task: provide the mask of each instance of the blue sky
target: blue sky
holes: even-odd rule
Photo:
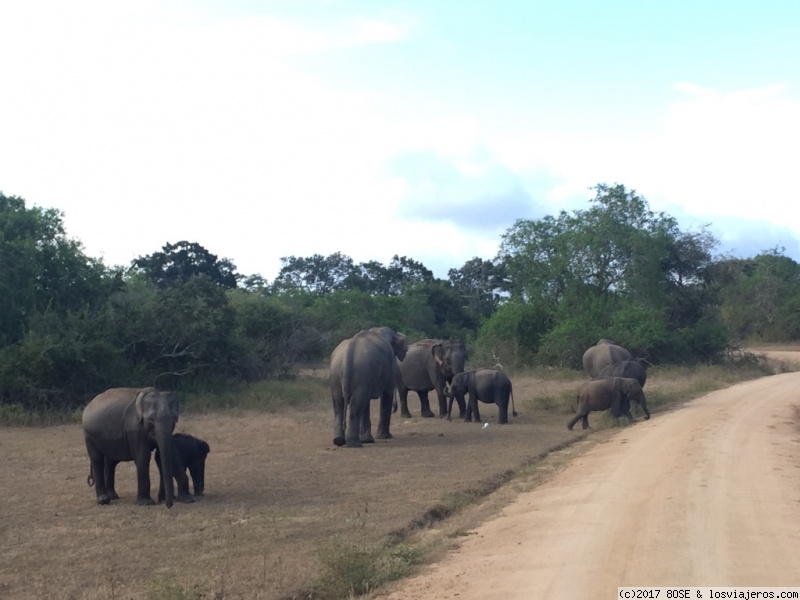
[[[749,256],[777,245],[800,261],[800,200],[795,175],[800,157],[800,4],[795,2],[547,2],[341,1],[337,0],[72,2],[0,0],[0,189],[37,205],[64,210],[67,231],[108,264],[124,264],[178,240],[196,241],[219,256],[230,258],[243,274],[259,273],[272,280],[280,267],[280,257],[344,252],[358,262],[407,254],[441,276],[475,256],[494,258],[501,236],[516,220],[587,207],[596,183],[622,183],[647,198],[652,209],[674,215],[685,230],[707,225],[721,242],[719,251]]]

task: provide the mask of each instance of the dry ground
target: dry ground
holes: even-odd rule
[[[206,497],[188,505],[141,507],[135,505],[135,472],[131,462],[118,467],[117,486],[121,499],[108,506],[99,506],[86,482],[89,466],[80,425],[39,428],[0,427],[0,598],[138,599],[143,598],[285,598],[307,589],[320,573],[318,549],[355,542],[377,543],[394,531],[403,530],[457,492],[481,487],[508,469],[522,466],[554,447],[579,441],[560,453],[562,463],[604,437],[601,432],[588,437],[564,427],[570,410],[563,406],[549,411],[532,410],[533,397],[554,396],[576,389],[583,377],[577,372],[573,380],[562,381],[523,376],[512,377],[519,416],[506,426],[496,425],[496,407],[482,405],[482,415],[490,426],[430,419],[392,419],[393,438],[358,450],[333,447],[330,400],[324,393],[312,408],[275,414],[254,413],[183,414],[177,428],[207,440],[211,446],[206,475]],[[471,507],[436,528],[445,532],[441,547],[458,543],[466,530],[487,519],[537,478],[515,483],[495,493],[493,500]],[[650,378],[648,388],[680,386],[682,382],[659,379],[657,370]],[[411,412],[418,415],[419,405],[412,393]]]
[[[375,543],[392,531],[403,529],[453,492],[468,489],[551,448],[583,435],[566,429],[567,414],[529,411],[526,398],[575,385],[571,382],[549,383],[528,378],[515,381],[517,409],[522,413],[507,426],[496,425],[496,407],[486,405],[481,412],[489,427],[437,419],[392,419],[394,439],[355,449],[333,447],[330,399],[322,397],[314,408],[297,412],[193,415],[183,414],[176,429],[204,438],[211,446],[206,475],[206,496],[191,505],[140,507],[135,505],[135,472],[132,462],[119,464],[117,482],[119,500],[108,506],[98,506],[86,482],[89,466],[80,424],[42,428],[0,428],[0,598],[145,598],[179,585],[193,597],[280,598],[306,588],[320,570],[315,550],[335,540],[364,540]],[[412,393],[411,411],[418,414],[419,405]],[[157,482],[155,466],[151,466],[151,478]]]

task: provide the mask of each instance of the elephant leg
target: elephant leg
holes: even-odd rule
[[[157,500],[159,503],[165,500],[166,495],[165,492],[166,489],[164,480],[160,452],[157,450],[155,454],[155,460],[159,476],[159,487],[157,496]]]
[[[418,391],[417,393],[420,399],[421,409],[421,416],[430,418],[435,417],[435,414],[431,410],[428,395],[428,391]]]
[[[585,430],[589,428],[588,414],[582,416],[582,429]]]
[[[116,466],[118,465],[118,461],[112,461],[107,458],[105,460],[105,474],[106,488],[110,499],[115,500],[119,499],[119,496],[115,490],[115,476]]]
[[[629,423],[633,423],[635,420],[630,410],[630,406],[629,404],[625,406],[624,406],[622,410],[622,414],[629,420]]]
[[[374,443],[375,440],[371,432],[371,402],[369,399],[364,403],[364,407],[361,414],[359,438],[362,443]]]
[[[391,409],[392,398],[394,394],[393,390],[389,390],[384,392],[380,400],[380,411],[377,435],[378,439],[391,439],[392,437],[390,431]]]
[[[345,438],[347,447],[362,447],[362,443],[360,439],[360,432],[362,424],[363,402],[360,398],[355,397],[351,397],[348,410],[346,436]]]
[[[177,498],[179,502],[186,503],[190,503],[194,502],[194,498],[189,489],[189,484],[185,466],[178,452],[173,453],[173,470],[174,478],[177,484],[178,494]]]
[[[448,415],[448,409],[446,396],[444,390],[444,385],[437,387],[436,389],[439,405],[439,418],[446,418]]]
[[[466,404],[463,397],[457,396],[456,399],[459,409],[459,418],[466,418],[467,408]]]
[[[149,473],[150,453],[150,448],[143,447],[136,450],[135,458],[135,462],[137,473],[137,498],[136,503],[139,505],[154,505],[155,503],[152,499],[150,493],[150,477]]]
[[[332,387],[332,402],[334,414],[334,430],[333,443],[337,446],[342,446],[346,443],[345,434],[345,415],[347,408],[345,404],[344,397],[340,386]]]
[[[204,464],[196,460],[195,460],[190,464],[189,469],[193,485],[193,495],[196,497],[202,497],[204,494]]]
[[[482,418],[479,411],[477,398],[474,399],[470,396],[470,403],[472,407],[472,415],[474,418],[474,422],[478,423],[482,423]]]
[[[478,402],[477,398],[474,393],[469,393],[469,397],[466,403],[467,404],[465,412],[465,422],[471,422],[482,423],[480,413],[478,407]]]
[[[109,504],[111,499],[107,491],[105,480],[105,457],[88,437],[85,441],[91,465],[92,477],[94,480],[96,495],[98,504]]]
[[[505,401],[501,400],[498,404],[499,413],[498,416],[498,424],[508,424],[508,398],[506,398]]]
[[[583,416],[579,413],[578,413],[568,422],[567,427],[570,430],[572,430],[574,426],[577,422],[583,418]]]
[[[402,388],[398,388],[398,393],[400,400],[400,404],[401,416],[407,418],[411,418],[412,416],[409,410],[408,405],[408,389]]]
[[[465,422],[472,422],[473,418],[473,406],[471,400],[468,399],[465,403],[465,409],[463,418]]]

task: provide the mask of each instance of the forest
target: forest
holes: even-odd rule
[[[686,232],[670,214],[652,212],[645,198],[619,184],[598,184],[586,209],[517,221],[502,236],[497,257],[477,257],[449,270],[447,279],[440,279],[413,257],[395,255],[388,265],[372,261],[357,264],[345,254],[282,257],[282,268],[272,282],[257,274],[241,275],[231,259],[219,258],[198,242],[177,241],[133,260],[129,266],[109,266],[85,253],[80,242],[67,236],[61,211],[26,205],[25,199],[0,193],[0,405],[13,405],[29,411],[71,410],[108,387],[152,385],[168,389],[207,390],[293,376],[302,365],[324,365],[337,343],[364,328],[385,324],[406,334],[411,342],[428,337],[464,339],[473,365],[488,366],[501,362],[506,368],[541,365],[579,368],[582,351],[600,338],[611,338],[654,364],[716,363],[743,342],[787,342],[800,339],[800,265],[775,247],[748,258],[714,254],[719,242],[705,229]]]

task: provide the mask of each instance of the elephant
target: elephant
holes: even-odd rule
[[[445,388],[452,380],[455,374],[465,371],[466,351],[463,341],[457,341],[434,339],[425,339],[410,345],[405,360],[398,362],[397,379],[397,386],[400,402],[401,416],[410,418],[411,414],[408,408],[407,399],[409,391],[414,391],[418,394],[421,404],[421,416],[426,417],[434,417],[428,398],[428,392],[435,389],[439,402],[439,417],[444,417],[448,414]],[[462,397],[458,399],[461,417],[463,417],[465,408]],[[393,402],[393,412],[397,411],[397,404]]]
[[[615,363],[605,366],[598,374],[597,378],[616,377],[626,377],[636,379],[643,388],[647,379],[647,362],[642,359],[635,359]]]
[[[180,490],[181,482],[186,481],[185,470],[188,469],[192,479],[195,497],[202,497],[204,493],[204,475],[206,458],[210,451],[208,443],[191,435],[178,433],[173,435],[174,450],[180,461],[180,467],[184,473],[184,478],[177,479]],[[160,481],[158,496],[158,502],[165,500],[165,489],[160,452],[157,448],[155,454],[155,461],[159,471]]]
[[[98,395],[87,404],[83,411],[82,420],[85,441],[91,465],[90,481],[93,480],[98,504],[107,504],[118,497],[114,489],[114,471],[117,463],[131,460],[135,462],[137,473],[137,505],[155,505],[150,495],[150,478],[149,469],[151,452],[155,448],[160,449],[163,465],[163,478],[171,483],[178,470],[172,435],[179,416],[179,398],[175,391],[161,391],[151,387],[140,388],[112,388]],[[166,505],[169,509],[174,503],[174,488],[170,484],[166,489]],[[182,502],[193,502],[192,495],[180,492],[178,499]]]
[[[582,358],[583,366],[588,375],[593,378],[597,377],[602,369],[611,364],[628,360],[632,360],[632,356],[628,350],[606,339],[601,339],[596,344],[585,351]]]
[[[390,421],[396,382],[397,360],[402,361],[406,356],[408,347],[405,335],[387,327],[376,327],[368,330],[362,330],[352,337],[342,341],[331,354],[330,373],[330,382],[334,416],[334,434],[333,443],[338,446],[361,447],[363,443],[375,442],[371,432],[370,399],[380,398],[380,417],[377,435],[379,439],[391,439]],[[349,406],[349,413],[345,436],[345,418]]]
[[[509,397],[511,402],[513,416],[518,416],[515,408],[511,381],[504,372],[493,369],[479,369],[459,373],[454,376],[448,392],[449,401],[447,417],[450,421],[453,399],[459,399],[462,403],[465,394],[469,392],[469,401],[466,409],[465,422],[471,422],[474,414],[475,422],[481,422],[478,406],[478,401],[497,404],[499,411],[498,424],[508,424],[508,415]]]
[[[639,383],[635,378],[610,377],[599,379],[593,379],[583,384],[577,395],[576,402],[576,414],[566,425],[571,431],[578,420],[582,420],[582,429],[588,429],[588,414],[593,411],[600,411],[610,409],[612,417],[618,417],[624,414],[632,423],[634,419],[630,411],[631,401],[639,403],[646,419],[650,418],[645,396]]]

